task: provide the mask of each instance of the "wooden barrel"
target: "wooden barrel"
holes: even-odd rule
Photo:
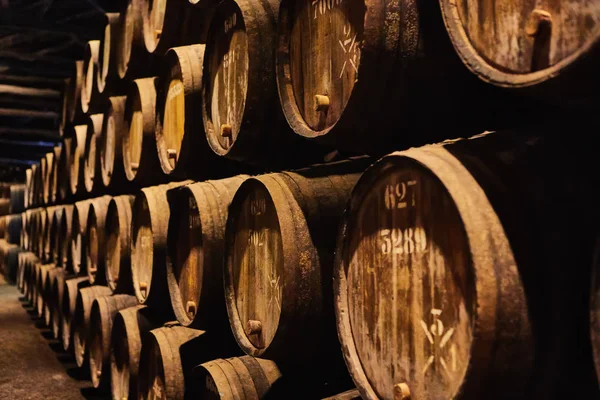
[[[88,213],[85,239],[86,243],[85,247],[87,272],[90,284],[105,284],[105,253],[106,249],[105,244],[105,223],[108,206],[111,200],[111,196],[104,196],[92,200],[89,209]]]
[[[105,392],[109,388],[110,378],[110,357],[111,335],[113,325],[113,321],[116,315],[120,310],[135,306],[138,304],[137,300],[133,295],[115,295],[96,298],[92,306],[90,317],[90,340],[89,344],[90,362],[90,372],[94,388],[98,388]]]
[[[101,136],[98,143],[99,147],[99,154],[100,170],[103,184],[105,188],[113,191],[123,189],[127,181],[125,175],[123,164],[122,149],[122,140],[124,133],[124,116],[126,96],[115,96],[109,98],[108,108],[105,113]]]
[[[71,144],[70,171],[69,169],[70,176],[69,183],[70,189],[70,193],[73,197],[81,194],[85,191],[84,176],[84,168],[86,157],[85,151],[88,131],[87,125],[79,125],[74,127],[75,134],[72,138]]]
[[[295,154],[306,155],[309,150],[301,148],[307,141],[300,140],[289,128],[281,110],[277,93],[274,65],[274,51],[276,43],[275,25],[279,9],[279,1],[250,2],[246,0],[220,2],[211,21],[204,58],[202,94],[201,98],[204,129],[209,145],[216,154],[255,164],[280,164],[284,158],[287,163],[296,156],[282,149],[296,147]]]
[[[14,214],[23,212],[25,208],[24,197],[25,199],[25,192],[26,186],[22,184],[14,184],[10,186],[10,213]]]
[[[37,206],[35,195],[37,182],[37,179],[39,164],[33,164],[31,167],[31,181],[29,187],[30,188],[28,194],[28,207],[33,207]]]
[[[130,80],[144,76],[150,76],[152,68],[154,63],[149,54],[146,50],[144,40],[142,8],[146,5],[135,0],[128,0],[125,8],[121,11],[119,21],[119,41],[117,59],[117,71],[119,79],[125,79]]]
[[[438,140],[448,137],[448,130],[455,125],[462,135],[467,129],[473,133],[473,126],[481,130],[479,108],[467,120],[455,118],[464,107],[474,107],[482,103],[473,100],[474,93],[484,86],[468,75],[455,54],[447,37],[437,4],[426,4],[421,0],[396,1],[374,0],[353,0],[349,2],[321,0],[313,1],[287,0],[280,3],[276,55],[276,74],[280,100],[288,123],[297,134],[358,152],[388,152],[391,147],[429,143],[431,138],[439,135]],[[435,127],[443,129],[444,133],[439,132]]]
[[[100,166],[99,153],[98,149],[102,134],[102,129],[104,118],[104,114],[94,114],[89,116],[87,124],[87,128],[85,148],[85,158],[83,171],[84,173],[84,184],[87,194],[91,194],[98,191],[102,186],[102,182],[100,174]]]
[[[4,269],[4,276],[7,281],[11,284],[16,284],[17,280],[19,264],[19,256],[24,250],[20,246],[16,245],[11,245],[9,244],[4,255],[4,261],[3,259]]]
[[[546,87],[562,98],[562,103],[571,103],[576,95],[593,96],[598,82],[595,72],[598,68],[600,57],[600,9],[595,3],[576,1],[568,3],[532,3],[518,2],[499,9],[478,3],[459,1],[440,0],[441,9],[449,35],[457,52],[466,66],[482,80],[495,85],[514,89],[535,86]],[[483,26],[480,21],[487,21]]]
[[[56,306],[55,299],[53,296],[53,286],[57,275],[63,272],[62,268],[56,266],[56,264],[51,264],[54,266],[48,270],[46,279],[44,283],[43,291],[43,295],[45,304],[44,309],[44,321],[45,325],[51,329],[53,328],[53,313]]]
[[[131,266],[130,231],[131,225],[132,207],[135,196],[127,195],[113,197],[109,204],[106,216],[105,229],[106,251],[105,260],[106,278],[107,286],[116,293],[133,293],[133,288]]]
[[[98,70],[96,76],[96,83],[99,93],[104,93],[107,86],[112,81],[116,80],[117,76],[116,69],[116,60],[118,51],[119,35],[118,27],[119,21],[119,13],[114,13],[110,12],[106,14],[106,20],[104,32],[99,48],[98,59]]]
[[[48,277],[48,273],[50,269],[55,268],[55,264],[41,264],[37,270],[37,275],[35,281],[36,289],[35,294],[36,298],[35,301],[35,305],[38,317],[44,318],[45,310],[47,306],[46,301],[45,292],[44,292],[46,280]]]
[[[34,310],[37,314],[37,280],[38,272],[41,266],[41,262],[35,262],[32,266],[29,271],[29,278],[28,280],[30,289],[28,292],[28,299]]]
[[[52,240],[56,240],[56,237],[52,237],[51,233],[56,232],[56,226],[53,226],[53,218],[56,207],[51,205],[50,207],[46,207],[46,211],[43,215],[45,221],[43,225],[42,250],[42,261],[48,263],[53,262],[52,255]]]
[[[71,236],[72,222],[74,210],[74,205],[63,205],[63,211],[60,217],[58,228],[57,241],[58,252],[56,262],[58,266],[64,267],[65,271],[72,272],[73,270],[72,265]]]
[[[151,0],[142,5],[143,33],[145,46],[148,52],[160,56],[164,55],[168,49],[177,46],[198,43],[204,43],[206,39],[207,20],[209,20],[212,10],[208,7],[202,9],[190,7],[182,1],[178,0]]]
[[[83,74],[84,64],[84,60],[76,60],[74,63],[73,69],[65,95],[66,99],[66,105],[69,122],[73,124],[77,122],[82,117],[83,113],[81,106],[81,95],[84,73]]]
[[[221,180],[196,183],[168,191],[168,196],[170,211],[167,240],[168,249],[166,263],[166,273],[171,305],[178,321],[185,326],[193,325],[195,328],[217,330],[224,326],[229,334],[227,314],[223,301],[223,288],[221,284],[223,272],[225,227],[229,206],[236,191],[248,176],[243,175]]]
[[[72,320],[73,328],[73,346],[76,364],[80,368],[85,368],[84,366],[89,360],[90,319],[90,317],[93,301],[100,297],[109,296],[112,292],[105,286],[94,285],[89,287],[79,289],[77,296],[75,308]]]
[[[25,175],[25,187],[26,187],[24,195],[24,206],[26,209],[30,208],[30,195],[32,188],[33,183],[32,182],[32,171],[31,167],[26,170]]]
[[[134,80],[128,93],[125,110],[125,123],[123,141],[123,162],[127,179],[141,186],[164,181],[160,168],[154,134],[155,128],[156,85],[157,81],[156,77]]]
[[[39,261],[33,252],[24,252],[20,254],[21,261],[20,270],[18,276],[17,286],[26,297],[29,290],[29,284],[30,270],[33,264]]]
[[[169,207],[166,190],[191,183],[191,181],[185,181],[144,188],[136,195],[132,210],[131,231],[131,264],[132,280],[135,294],[141,304],[148,304],[165,311],[170,310],[170,304],[164,300],[168,297],[168,288],[166,278],[166,266],[167,238],[169,218]]]
[[[210,360],[214,352],[208,344],[206,332],[173,324],[168,324],[163,327],[150,331],[142,345],[140,361],[138,388],[138,396],[144,398],[153,398],[184,399],[184,391],[187,396],[191,395],[190,390],[191,382],[189,382],[193,367],[200,363]],[[188,380],[188,385],[184,384]]]
[[[20,242],[20,235],[22,228],[22,218],[21,214],[12,214],[7,216],[8,222],[7,221],[6,235],[5,235],[7,242],[13,244],[18,245]]]
[[[65,279],[63,288],[62,309],[61,316],[62,320],[61,337],[64,351],[67,351],[73,348],[73,326],[72,322],[75,312],[77,296],[80,288],[83,288],[89,286],[88,277],[77,277],[75,278]]]
[[[226,359],[218,359],[201,364],[198,368],[203,379],[204,379],[203,398],[226,399],[261,399],[266,398],[267,394],[273,396],[271,389],[278,382],[282,375],[274,361],[260,359],[249,356],[243,356]]]
[[[42,262],[44,258],[44,240],[45,236],[44,233],[46,228],[47,214],[47,208],[39,208],[39,212],[36,213],[36,219],[35,230],[33,235],[35,242],[34,251],[35,249],[36,254]]]
[[[50,220],[49,230],[49,238],[47,242],[49,247],[49,257],[50,261],[54,263],[58,266],[62,266],[62,262],[59,261],[59,244],[60,222],[62,218],[63,206],[56,206],[53,210],[52,216]]]
[[[44,185],[45,179],[47,175],[47,160],[44,155],[40,160],[39,167],[37,171],[36,184],[36,191],[34,195],[36,199],[36,204],[42,206],[46,205],[44,201]]]
[[[246,180],[240,187],[231,204],[227,223],[225,242],[226,261],[224,275],[224,289],[230,324],[238,344],[247,354],[282,362],[306,363],[318,359],[321,366],[331,363],[335,354],[335,328],[332,323],[333,317],[331,288],[323,284],[331,273],[335,237],[339,220],[351,190],[360,175],[356,172],[366,168],[365,159],[289,172],[263,175]]]
[[[94,99],[97,99],[98,93],[97,80],[96,76],[98,73],[100,45],[100,40],[91,40],[86,43],[83,70],[83,78],[80,98],[82,111],[87,114],[93,106]]]
[[[70,242],[71,254],[71,261],[73,272],[78,275],[87,273],[86,262],[86,247],[85,234],[87,230],[87,219],[91,202],[91,200],[85,200],[74,203],[74,206],[72,218]]]
[[[73,137],[68,137],[63,139],[63,144],[61,154],[58,163],[58,171],[57,182],[58,200],[65,203],[69,198],[71,191],[71,186],[70,182],[71,174],[72,150]]]
[[[142,338],[146,337],[147,333],[151,330],[157,327],[147,307],[142,305],[136,306],[124,309],[118,312],[114,318],[110,345],[111,381],[112,395],[114,399],[137,398],[139,362],[142,345]]]
[[[358,389],[352,389],[342,393],[336,394],[336,395],[321,399],[324,400],[361,400],[362,398]]]
[[[352,193],[341,227],[334,270],[335,306],[339,336],[348,368],[364,399],[393,398],[399,391],[415,398],[496,398],[597,397],[598,388],[592,372],[586,296],[589,292],[589,263],[598,214],[587,192],[596,182],[586,171],[592,167],[582,143],[572,144],[547,130],[542,131],[500,132],[446,144],[413,149],[388,155],[366,171]],[[556,209],[569,209],[569,215],[557,215]],[[558,193],[553,182],[565,182]],[[561,296],[547,296],[558,290]],[[565,263],[573,270],[565,272]]]
[[[54,167],[54,151],[45,154],[46,161],[43,179],[43,186],[42,201],[45,206],[51,204],[51,180],[52,170]]]
[[[61,159],[63,155],[62,151],[63,147],[59,145],[54,147],[53,152],[53,164],[52,169],[50,175],[49,201],[52,205],[58,203],[59,199],[59,179]]]
[[[58,268],[54,274],[50,289],[51,319],[51,327],[54,339],[61,340],[62,328],[62,303],[66,279],[71,277],[65,272],[64,268]]]

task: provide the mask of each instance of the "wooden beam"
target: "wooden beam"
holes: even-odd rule
[[[37,97],[51,99],[60,99],[61,93],[57,90],[26,87],[12,85],[0,84],[0,95],[6,95],[6,94],[22,96],[31,97]]]
[[[60,116],[57,112],[43,111],[37,111],[20,109],[4,108],[0,108],[0,116],[9,117],[22,117],[26,118],[47,119],[56,119]]]

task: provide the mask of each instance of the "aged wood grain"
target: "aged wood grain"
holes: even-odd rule
[[[100,40],[92,40],[87,43],[85,50],[82,85],[80,98],[81,102],[81,108],[84,113],[88,113],[92,102],[98,90],[96,83],[97,79],[96,76],[98,72],[98,66],[100,47]]]
[[[124,120],[125,116],[125,110],[126,96],[114,96],[109,98],[108,108],[105,114],[100,143],[99,155],[101,175],[104,187],[114,189],[124,185],[126,180],[123,164],[122,150],[123,146],[123,137],[126,133]]]
[[[111,201],[108,208],[106,219],[106,233],[107,237],[105,261],[106,265],[106,281],[109,288],[117,293],[130,293],[133,291],[131,271],[130,230],[130,226],[134,196],[129,195],[115,196]]]
[[[98,71],[96,75],[96,84],[99,93],[104,93],[107,86],[116,76],[116,67],[117,51],[119,38],[118,33],[119,13],[106,13],[106,23],[103,36],[100,45],[98,55]]]
[[[100,114],[93,114],[88,116],[87,127],[86,140],[84,152],[83,181],[84,181],[85,190],[89,195],[101,189],[102,183],[100,173],[100,167],[99,150],[102,133],[102,128],[104,120],[104,114],[98,113]]]

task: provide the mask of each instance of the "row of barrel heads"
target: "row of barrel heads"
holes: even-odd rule
[[[320,387],[314,379],[327,381],[327,388],[342,386],[348,372],[363,398],[556,398],[561,396],[592,399],[599,390],[594,360],[600,346],[597,265],[593,269],[595,239],[600,219],[594,193],[599,184],[594,166],[593,145],[564,139],[570,135],[569,123],[551,122],[557,133],[547,129],[488,133],[389,154],[370,166],[372,159],[362,158],[251,177],[243,175],[195,183],[187,181],[143,188],[134,196],[103,196],[69,205],[32,209],[10,219],[23,219],[23,248],[34,250],[43,263],[54,262],[68,274],[87,277],[87,282],[118,294],[133,296],[152,313],[191,329],[200,329],[217,338],[211,347],[221,351],[215,357],[228,357],[227,348],[241,349],[247,355],[276,362],[280,371],[290,370],[305,383],[296,390]]]

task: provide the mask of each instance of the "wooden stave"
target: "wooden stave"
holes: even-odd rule
[[[72,152],[71,145],[73,140],[70,136],[63,139],[63,144],[61,154],[58,165],[57,188],[57,201],[65,202],[69,199],[70,191],[70,179],[71,175],[70,170]]]
[[[113,197],[109,204],[106,216],[105,233],[107,248],[105,260],[106,270],[106,278],[107,286],[115,293],[133,293],[133,288],[131,268],[130,239],[130,224],[132,213],[132,208],[135,196],[129,195],[122,195]],[[110,245],[112,235],[118,235],[118,244],[119,255],[112,253],[118,249],[116,245]],[[117,261],[114,260],[118,260],[118,274],[115,281],[113,274],[113,268],[110,266]],[[115,222],[118,223],[118,234],[112,231],[115,229]]]
[[[106,22],[103,35],[99,46],[98,57],[98,70],[95,77],[96,81],[95,84],[99,94],[105,93],[113,80],[116,78],[116,68],[115,51],[118,47],[119,38],[118,33],[118,26],[120,14],[116,12],[108,12],[105,14],[106,18]],[[109,58],[108,63],[105,59],[107,50]],[[109,36],[109,41],[106,40],[107,32]],[[108,51],[106,48],[108,45]]]
[[[36,205],[45,206],[43,195],[44,183],[44,179],[46,175],[47,165],[47,160],[45,156],[40,159],[39,168],[37,169],[36,186],[36,190],[34,194],[36,200],[35,201]]]
[[[274,360],[283,365],[293,361],[296,365],[308,362],[316,356],[320,366],[332,363],[341,365],[341,355],[335,350],[318,354],[311,350],[316,342],[325,343],[335,343],[335,327],[327,322],[333,320],[333,310],[328,308],[332,295],[327,288],[317,283],[319,274],[328,274],[333,262],[333,244],[330,238],[335,236],[337,225],[350,190],[359,177],[357,171],[366,168],[365,159],[354,162],[343,162],[333,165],[282,173],[268,174],[249,179],[241,186],[232,202],[226,228],[225,243],[226,254],[224,276],[225,296],[230,325],[238,344],[246,354]],[[285,251],[302,247],[315,263],[314,270],[302,274],[292,268],[284,268],[281,285],[286,287],[282,291],[282,298],[291,299],[295,296],[311,300],[307,303],[293,300],[281,306],[277,332],[268,346],[259,349],[247,337],[244,324],[240,321],[233,287],[231,257],[237,214],[246,194],[256,184],[265,188],[275,203],[279,222],[286,265],[298,265],[298,260],[292,261],[301,251]],[[306,227],[313,237],[315,248],[300,235],[302,227]],[[343,176],[335,185],[330,180],[330,174]],[[319,193],[317,188],[334,189],[330,192]],[[311,315],[311,323],[298,315]],[[291,349],[285,343],[296,342],[295,349]],[[285,326],[285,334],[279,335],[282,326]],[[334,348],[324,344],[318,348]],[[325,208],[319,211],[319,201]]]
[[[44,319],[44,314],[47,307],[47,300],[44,292],[45,284],[50,269],[55,268],[54,264],[41,264],[37,272],[36,281],[36,302],[35,300],[37,316]]]
[[[65,271],[72,272],[71,257],[71,250],[70,246],[72,222],[73,213],[74,209],[74,205],[70,204],[63,205],[63,211],[59,222],[57,244],[58,249],[57,256],[57,264],[65,269]]]
[[[104,261],[105,247],[106,242],[104,233],[105,229],[106,214],[108,209],[108,206],[112,198],[107,195],[97,198],[90,201],[90,205],[88,212],[85,237],[86,243],[85,249],[86,257],[87,274],[90,284],[98,284],[105,285],[105,265]],[[93,244],[91,232],[93,228],[96,232],[96,240]],[[92,246],[96,247],[97,253],[95,257],[91,254]]]
[[[80,98],[81,108],[84,114],[89,113],[91,108],[93,108],[93,104],[97,98],[98,94],[97,80],[96,76],[98,72],[98,64],[100,44],[100,40],[91,40],[87,42],[85,50],[84,62],[83,67],[82,84]],[[91,74],[91,77],[87,76]]]
[[[130,237],[132,280],[136,297],[140,303],[154,306],[158,310],[171,314],[170,304],[162,300],[167,297],[168,288],[166,282],[165,270],[168,222],[169,218],[169,207],[167,197],[167,190],[192,183],[191,181],[184,181],[144,188],[136,195],[132,208],[132,213]],[[152,250],[151,265],[147,265],[144,261],[138,262],[136,255],[138,251],[137,240],[140,218],[143,218],[144,226],[148,225],[151,233],[151,241],[150,246]],[[140,271],[144,271],[144,275],[148,277],[146,284],[145,295],[142,295],[140,288]],[[150,291],[153,286],[155,291]]]
[[[54,152],[50,152],[45,155],[46,163],[43,179],[42,203],[45,205],[51,205],[51,173],[54,166]]]
[[[51,222],[49,230],[49,236],[48,245],[51,253],[50,260],[58,266],[62,266],[62,262],[58,259],[59,253],[59,245],[58,241],[59,225],[64,210],[64,206],[55,206],[52,216]]]
[[[439,163],[435,166],[437,175],[445,175],[444,180],[460,182],[477,180],[477,186],[485,187],[485,195],[493,206],[496,213],[503,216],[499,219],[503,225],[497,224],[503,232],[495,234],[491,233],[490,237],[506,242],[506,236],[502,239],[505,231],[510,241],[509,253],[517,260],[516,266],[523,260],[527,261],[527,257],[523,252],[531,251],[524,243],[529,239],[531,245],[538,247],[539,243],[531,243],[531,238],[525,239],[518,236],[520,232],[524,234],[523,229],[519,230],[519,225],[531,218],[528,213],[535,209],[526,211],[517,211],[532,193],[543,192],[541,183],[530,178],[534,173],[529,171],[524,165],[516,164],[512,170],[503,164],[513,161],[512,155],[503,157],[501,148],[514,143],[508,138],[505,144],[500,132],[489,136],[491,150],[483,146],[479,147],[476,140],[450,141],[445,146],[447,150],[438,145],[409,150],[404,152],[391,154],[387,163],[385,157],[380,163],[380,168],[374,168],[366,172],[362,179],[367,183],[371,181],[393,162],[394,157],[400,159],[404,157],[415,159],[418,164],[429,167],[433,158],[438,157],[445,160],[452,160],[455,156],[461,162],[453,161],[454,165],[459,165],[461,169],[467,168],[472,177],[459,176],[458,172],[450,166],[452,162]],[[525,301],[519,302],[519,296],[522,300],[525,292],[520,288],[519,277],[509,284],[507,279],[502,283],[497,291],[496,295],[500,301],[505,302],[504,306],[482,298],[478,300],[478,307],[488,309],[490,315],[481,317],[482,321],[477,323],[485,333],[477,336],[483,342],[486,335],[490,333],[490,329],[484,327],[498,317],[497,325],[501,325],[502,317],[505,322],[503,328],[507,330],[504,334],[498,333],[498,337],[510,337],[509,343],[493,344],[476,343],[472,345],[474,357],[479,361],[473,365],[469,364],[468,372],[474,379],[470,382],[464,383],[460,390],[460,395],[466,397],[483,395],[487,396],[491,395],[495,398],[500,398],[510,392],[513,397],[516,390],[524,396],[546,396],[561,390],[548,385],[548,377],[559,373],[554,370],[556,363],[550,362],[536,362],[537,368],[531,368],[533,347],[531,346],[532,340],[531,333],[509,333],[510,329],[518,329],[517,322],[519,318],[525,318],[520,324],[527,325],[532,321],[539,320],[540,310],[544,308],[551,309],[564,316],[564,307],[556,307],[560,300],[551,305],[542,306],[538,304],[537,311],[525,310]],[[335,272],[336,308],[337,320],[340,339],[348,367],[364,398],[378,398],[370,383],[355,358],[356,354],[349,330],[348,317],[343,316],[344,308],[339,305],[347,302],[343,287],[344,279],[340,271],[340,262],[338,258]],[[537,155],[534,151],[530,157],[541,157],[540,161],[548,163],[544,166],[538,166],[535,161],[528,164],[528,168],[536,167],[535,173],[546,173],[547,165],[552,165],[551,156],[542,151]],[[522,277],[529,304],[536,295],[531,295],[533,285],[530,276],[533,272],[527,271]],[[568,150],[564,149],[564,142],[554,142],[543,148],[545,152],[551,150],[561,153]],[[527,194],[522,194],[517,191],[511,191],[520,195],[514,200],[506,198],[507,188],[520,189]],[[491,273],[481,272],[477,275],[482,281],[495,279],[494,274],[500,274],[499,270]],[[517,177],[518,183],[510,182],[514,185],[506,187],[504,182],[497,179],[513,176]],[[463,187],[453,197],[465,202],[468,195]],[[488,156],[497,152],[498,159],[491,160],[488,165],[479,161],[483,157]],[[542,383],[543,378],[531,379],[532,371],[540,369],[539,375],[547,374],[546,381]],[[478,233],[488,228],[483,228],[473,231],[473,240],[483,240],[483,235]],[[512,137],[514,142],[519,143],[519,136],[526,139],[529,132],[519,132]],[[347,233],[347,223],[345,219],[340,232],[340,242]],[[483,217],[472,216],[475,223],[484,223],[489,216]],[[522,156],[518,151],[536,142],[532,140],[529,144],[523,139],[521,140],[526,143],[513,153]],[[480,207],[469,202],[467,210],[474,213],[475,208],[479,211]],[[355,192],[360,193],[366,191],[366,187],[361,187],[362,182],[358,183]],[[581,379],[574,373],[568,378],[563,372],[562,376],[566,379]],[[481,246],[477,251],[481,251],[484,255],[481,259],[485,260],[485,253],[486,246]],[[486,354],[497,355],[498,360],[494,361],[489,359]],[[349,203],[349,213],[356,202],[354,197]],[[548,284],[555,278],[551,278],[539,285],[543,286]],[[342,254],[343,249],[339,244],[337,254]],[[528,173],[527,178],[520,178],[524,171]],[[578,329],[574,328],[567,335],[571,336]],[[491,372],[486,373],[483,368],[492,368]],[[589,386],[584,391],[591,389],[583,376],[582,380]],[[567,295],[573,302],[573,292]],[[551,351],[542,351],[544,357]],[[540,272],[545,271],[546,267],[540,267]],[[524,385],[529,378],[529,387]],[[553,170],[551,174],[560,175]],[[518,272],[523,275],[524,268]],[[490,379],[483,380],[484,375]],[[495,347],[490,353],[491,346]],[[564,348],[558,352],[565,352]],[[487,135],[478,135],[484,138]],[[513,360],[510,364],[507,359]],[[477,189],[483,193],[482,188]],[[512,276],[516,277],[513,270]],[[500,146],[494,149],[494,145]],[[488,290],[485,294],[494,290]],[[539,367],[545,363],[545,367]],[[486,382],[483,386],[480,382]],[[448,157],[449,152],[453,155]],[[512,299],[510,293],[514,295]],[[524,315],[529,312],[529,316]],[[517,317],[521,313],[522,317]],[[556,356],[547,356],[551,358]],[[530,324],[535,327],[534,323]]]
[[[150,330],[157,328],[157,325],[149,318],[147,306],[140,305],[124,309],[118,312],[113,323],[113,329],[111,335],[111,386],[113,398],[135,397],[137,394],[139,363],[140,354],[142,346],[142,339],[147,335]],[[128,360],[124,360],[119,356],[126,351]],[[116,349],[115,344],[120,345],[124,343],[127,345],[122,348],[120,346]]]
[[[114,191],[124,187],[127,182],[123,168],[122,149],[122,139],[124,126],[123,121],[126,96],[113,96],[109,98],[109,104],[103,121],[102,132],[100,139],[99,154],[100,169],[102,182],[104,187]],[[112,165],[106,161],[107,148],[113,154]],[[109,143],[109,138],[112,138],[112,143]]]
[[[51,311],[52,317],[51,327],[53,333],[54,339],[61,340],[62,334],[61,327],[62,329],[62,302],[64,290],[64,281],[69,278],[64,268],[60,268],[55,274],[51,289],[51,296],[53,307]]]
[[[104,114],[98,113],[100,114],[93,114],[88,116],[84,154],[83,179],[85,191],[87,195],[92,195],[97,192],[101,191],[102,183],[100,170],[99,149],[99,142],[102,137],[102,128],[104,120]]]
[[[53,225],[54,219],[53,220],[54,213],[57,207],[55,206],[50,206],[45,208],[45,213],[41,214],[45,220],[43,226],[41,241],[41,260],[46,263],[53,263],[52,256],[51,239],[53,239],[51,233],[56,230]]]
[[[22,229],[22,216],[19,214],[12,214],[8,216],[8,220],[6,228],[6,238],[7,242],[13,244],[18,245],[20,241],[20,233]]]
[[[167,235],[166,273],[170,302],[176,318],[182,326],[189,326],[199,329],[208,329],[215,330],[226,321],[226,311],[222,304],[223,295],[223,286],[214,283],[222,280],[222,261],[224,257],[223,241],[225,234],[225,227],[227,219],[227,212],[235,193],[244,180],[250,177],[243,175],[234,177],[217,181],[209,181],[191,184],[168,191],[167,195],[170,211]],[[185,207],[193,198],[198,208],[198,213],[202,246],[203,266],[202,281],[199,285],[200,296],[195,299],[196,309],[192,318],[188,313],[183,303],[178,281],[175,275],[173,263],[177,263],[176,251],[183,245],[177,239],[178,225],[180,212],[187,212],[189,208]]]
[[[37,223],[36,230],[34,235],[36,243],[36,252],[39,259],[43,262],[45,257],[44,252],[44,241],[46,228],[47,216],[47,208],[40,208],[40,212],[37,215]]]
[[[20,213],[25,210],[24,199],[26,189],[25,185],[19,184],[12,184],[10,187],[10,213]]]
[[[85,250],[86,245],[85,240],[85,235],[87,228],[87,219],[91,202],[90,200],[85,200],[74,203],[73,215],[72,216],[70,244],[71,252],[71,263],[73,271],[76,275],[85,274],[87,269],[85,254]],[[79,240],[80,246],[84,248],[77,249],[76,244]],[[77,254],[78,251],[82,253]]]
[[[118,30],[119,34],[118,53],[116,61],[117,78],[124,80],[131,80],[145,76],[151,76],[154,62],[151,55],[146,50],[144,41],[142,8],[144,4],[137,0],[128,0],[124,6],[120,13]],[[131,43],[125,43],[128,37],[128,23],[131,27]]]
[[[122,140],[122,150],[124,170],[128,181],[138,186],[142,187],[163,182],[166,179],[161,172],[154,136],[155,123],[156,89],[158,77],[151,77],[134,80],[130,87],[127,97],[124,120],[125,126],[125,133]],[[131,164],[129,146],[130,148],[130,126],[132,115],[132,108],[135,102],[139,102],[143,118],[143,126],[141,138],[142,142],[139,163],[137,171],[133,170]]]
[[[126,295],[113,295],[97,298],[93,301],[90,317],[90,340],[89,344],[90,362],[90,373],[93,387],[106,393],[110,383],[110,375],[101,373],[108,370],[110,359],[110,337],[114,319],[118,311],[137,305],[137,301],[134,296]]]
[[[87,141],[87,125],[79,125],[74,127],[75,133],[72,139],[71,146],[71,154],[69,168],[69,184],[70,196],[76,197],[84,193],[85,188],[84,177],[85,149],[85,145]]]
[[[62,331],[61,340],[62,344],[65,351],[71,350],[73,347],[73,329],[72,320],[74,315],[79,288],[87,287],[89,284],[87,277],[75,277],[73,278],[65,279],[64,283],[61,316],[62,320],[61,333]]]
[[[110,290],[105,286],[93,285],[85,288],[79,289],[76,302],[74,315],[72,320],[73,326],[73,346],[77,367],[87,369],[89,362],[90,316],[93,303],[97,298],[111,295]]]
[[[12,284],[16,284],[18,280],[19,268],[19,256],[24,250],[18,245],[8,246],[4,255],[4,261],[3,259],[4,267],[4,275],[6,280]]]
[[[29,205],[30,197],[30,192],[32,189],[32,171],[31,167],[26,170],[25,175],[25,183],[24,204],[24,208],[26,209],[30,208],[30,203]]]
[[[62,273],[62,268],[56,266],[56,264],[52,264],[55,266],[48,270],[46,281],[45,279],[43,290],[45,307],[44,308],[44,322],[46,326],[52,329],[53,317],[53,311],[55,308],[55,304],[54,299],[52,295],[53,291],[53,284],[57,274]]]
[[[58,203],[59,197],[59,167],[62,162],[63,152],[63,146],[54,146],[54,160],[53,165],[50,176],[50,203],[54,204]]]

